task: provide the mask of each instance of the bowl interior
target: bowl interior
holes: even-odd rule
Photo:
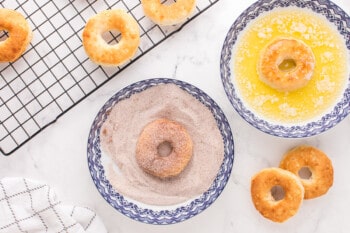
[[[106,201],[117,210],[127,216],[135,220],[146,223],[155,224],[171,224],[180,222],[190,218],[200,213],[213,203],[221,193],[225,186],[231,173],[234,157],[234,147],[232,133],[228,122],[224,114],[217,104],[207,95],[199,89],[187,83],[177,80],[161,78],[155,79],[144,80],[133,84],[123,89],[117,93],[101,108],[92,124],[88,140],[87,152],[88,164],[91,176],[99,192]],[[103,162],[104,156],[100,147],[100,140],[99,136],[101,127],[107,117],[107,113],[120,101],[153,86],[169,83],[175,84],[179,87],[193,96],[208,108],[210,109],[216,121],[224,142],[224,159],[221,165],[218,173],[214,181],[208,190],[201,195],[178,205],[166,206],[154,206],[141,203],[124,196],[114,189],[106,177]]]

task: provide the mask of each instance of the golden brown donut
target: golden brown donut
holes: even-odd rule
[[[333,168],[332,163],[325,153],[313,147],[309,146],[300,146],[293,149],[286,153],[283,159],[280,164],[280,168],[285,169],[291,172],[300,177],[299,174],[300,169],[305,167],[309,169],[311,173],[311,177],[308,179],[300,178],[303,185],[305,190],[305,194],[304,198],[309,199],[317,197],[322,195],[326,193],[333,183]]]
[[[173,25],[182,22],[192,13],[195,8],[196,4],[196,0],[178,0],[171,4],[165,4],[158,0],[141,0],[145,15],[149,17],[151,20],[160,25]]]
[[[84,28],[82,37],[84,49],[91,60],[99,65],[110,66],[117,66],[122,64],[133,57],[136,52],[140,42],[140,36],[139,27],[135,19],[126,12],[119,9],[112,10],[105,10],[95,15],[89,19]],[[102,33],[114,30],[121,32],[121,40],[116,44],[110,45],[102,38]]]
[[[278,39],[269,44],[262,53],[258,66],[258,71],[260,79],[269,86],[280,91],[293,91],[303,87],[307,84],[312,77],[315,65],[315,58],[311,49],[305,44],[302,41],[294,39]]]
[[[304,195],[304,189],[300,180],[297,176],[290,172],[279,168],[266,168],[257,173],[251,180],[251,194],[252,200],[256,209],[265,217],[275,222],[283,222],[296,214],[298,210],[302,203]],[[271,191],[274,186],[278,186],[282,187],[284,191],[284,195],[283,199],[276,201],[272,195]]]
[[[142,131],[138,139],[136,149],[136,159],[139,166],[146,172],[157,177],[162,178],[174,177],[181,173],[191,159],[193,150],[193,145],[192,140],[186,129],[180,124],[174,121],[161,118],[147,124]],[[170,149],[168,156],[161,155],[159,152],[159,146],[163,143],[169,143]]]
[[[32,38],[32,31],[28,23],[24,17],[18,12],[14,10],[2,8],[0,10],[0,29],[8,32],[9,34],[7,39],[3,41],[0,41],[0,62],[12,62],[18,59],[23,53],[26,49]]]

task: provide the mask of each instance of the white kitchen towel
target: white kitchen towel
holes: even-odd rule
[[[39,182],[24,178],[10,177],[12,178],[4,178],[0,180],[0,233],[39,233],[43,232],[56,233],[103,233],[107,232],[103,224],[97,215],[91,210],[84,207],[70,206],[61,204],[53,190],[47,184],[43,184]]]

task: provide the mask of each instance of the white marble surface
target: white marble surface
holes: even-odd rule
[[[303,139],[284,139],[262,133],[245,122],[234,110],[226,97],[220,78],[219,64],[221,48],[227,32],[236,17],[254,1],[250,0],[243,1],[221,0],[193,21],[182,30],[148,53],[70,111],[10,156],[0,156],[0,178],[10,176],[21,176],[43,181],[55,188],[61,200],[68,204],[88,206],[95,210],[111,233],[124,232],[272,232],[349,232],[350,224],[348,211],[350,206],[350,184],[348,180],[350,173],[350,116],[335,127],[320,135]],[[182,223],[166,226],[156,226],[139,223],[124,216],[107,204],[97,191],[92,181],[87,167],[86,150],[87,138],[92,121],[100,108],[115,92],[136,81],[156,77],[166,77],[180,79],[199,87],[212,97],[221,107],[229,120],[235,140],[235,160],[231,176],[225,189],[215,203],[202,213]],[[277,166],[283,153],[290,148],[303,143],[311,144],[325,151],[332,160],[335,172],[334,185],[326,195],[313,200],[305,201],[296,216],[282,224],[277,224],[263,218],[254,208],[250,196],[250,177],[264,167]],[[346,0],[333,0],[349,14],[350,14],[350,2]]]

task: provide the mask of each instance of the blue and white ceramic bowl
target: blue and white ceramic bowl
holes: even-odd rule
[[[131,85],[123,89],[114,95],[102,108],[98,113],[92,125],[88,139],[87,154],[88,164],[91,176],[98,190],[102,196],[110,205],[123,214],[135,220],[146,223],[153,224],[172,224],[180,222],[190,218],[200,213],[212,204],[216,200],[223,190],[228,181],[232,169],[234,158],[234,142],[229,124],[224,114],[220,108],[209,96],[199,89],[187,83],[177,80],[159,78],[161,79],[151,79],[138,82]],[[170,83],[176,85],[193,96],[204,105],[211,110],[219,128],[224,142],[224,160],[216,177],[209,189],[201,195],[186,202],[181,204],[170,206],[153,206],[140,203],[122,195],[112,187],[105,174],[105,169],[102,162],[104,156],[101,152],[100,143],[100,129],[107,117],[108,112],[120,101],[128,98],[134,94],[141,92],[153,86]]]
[[[341,98],[330,111],[316,119],[309,122],[304,122],[300,124],[290,125],[278,123],[274,123],[260,117],[248,108],[239,96],[232,81],[234,77],[232,69],[232,56],[233,48],[239,35],[245,28],[247,24],[262,14],[276,8],[291,7],[297,7],[309,9],[318,14],[325,16],[336,27],[338,31],[344,38],[346,42],[346,46],[350,52],[350,17],[339,7],[333,3],[327,0],[259,0],[246,9],[235,21],[229,30],[222,48],[220,65],[222,82],[226,93],[231,103],[237,112],[249,123],[256,128],[266,133],[277,136],[288,138],[297,138],[313,136],[332,128],[348,115],[350,111],[350,76],[348,79],[348,83]]]

